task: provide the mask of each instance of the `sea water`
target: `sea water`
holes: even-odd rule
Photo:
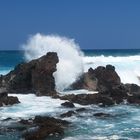
[[[60,139],[67,140],[131,140],[135,139],[140,140],[140,107],[135,105],[129,105],[125,104],[117,105],[110,107],[102,108],[95,105],[82,106],[75,103],[76,109],[84,107],[88,110],[86,111],[65,119],[72,123],[69,128],[65,130],[65,135]],[[87,71],[89,67],[95,68],[101,65],[105,66],[107,64],[111,64],[115,66],[117,71],[121,78],[122,82],[127,83],[134,83],[139,84],[140,66],[140,50],[83,50],[84,56],[82,57],[84,66],[84,71]],[[31,94],[24,95],[20,94],[15,94],[12,96],[17,96],[21,103],[12,106],[4,107],[0,107],[0,120],[1,128],[9,126],[14,124],[14,121],[20,120],[22,118],[27,119],[32,118],[36,115],[47,115],[55,117],[59,117],[61,113],[63,113],[69,110],[61,106],[62,101],[58,99],[53,99],[49,97],[36,97],[35,95]],[[0,74],[5,74],[14,68],[15,65],[24,61],[25,61],[24,54],[22,51],[0,51]],[[20,133],[14,132],[0,132],[0,140],[20,140]],[[92,115],[99,112],[108,113],[112,115],[110,117],[102,118],[98,118]],[[81,90],[75,91],[69,91],[61,92],[61,94],[68,94],[72,93],[77,94],[82,93],[86,93],[89,91]],[[7,121],[2,121],[3,119],[10,118],[14,119]]]

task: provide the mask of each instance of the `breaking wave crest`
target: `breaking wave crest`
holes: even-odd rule
[[[27,61],[41,57],[41,56],[46,54],[48,52],[57,52],[59,58],[59,62],[57,65],[57,70],[54,74],[55,79],[56,83],[56,88],[58,91],[62,91],[67,88],[68,88],[69,85],[72,84],[83,71],[83,67],[82,58],[83,54],[80,50],[80,49],[79,45],[75,43],[74,39],[70,39],[65,37],[63,37],[56,35],[43,35],[38,33],[38,34],[35,35],[30,37],[26,44],[24,45],[23,46],[25,53],[25,57]]]

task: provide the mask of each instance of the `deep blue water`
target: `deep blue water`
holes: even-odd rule
[[[7,67],[12,67],[21,62],[24,61],[24,52],[22,51],[0,51],[0,68],[1,66],[4,67],[2,66]]]
[[[103,50],[99,49],[101,50],[81,50],[84,52],[85,56],[98,56],[102,55],[107,56],[127,56],[140,55],[140,49],[119,49],[115,50],[113,49]],[[5,67],[5,68],[9,68],[14,66],[24,61],[24,52],[22,51],[0,51],[0,68]]]
[[[140,49],[105,49],[107,50],[102,49],[104,50],[100,49],[98,50],[83,50],[84,54],[87,56],[98,56],[102,55],[107,56],[129,56],[132,55],[130,56],[136,55],[140,55]]]

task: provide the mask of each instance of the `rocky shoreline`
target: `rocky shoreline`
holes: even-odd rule
[[[64,100],[63,107],[68,108],[75,108],[74,103],[82,105],[89,105],[93,104],[97,105],[101,107],[112,106],[116,104],[120,104],[125,101],[129,104],[140,104],[140,86],[133,84],[125,84],[121,83],[120,77],[115,70],[115,67],[111,65],[107,65],[106,67],[100,66],[94,69],[90,68],[87,72],[80,76],[78,80],[69,87],[73,90],[78,89],[86,89],[92,91],[98,91],[98,93],[88,94],[82,94],[74,95],[76,94],[64,95],[60,95],[55,89],[55,80],[53,74],[57,69],[56,66],[59,61],[57,54],[58,53],[50,52],[38,59],[31,61],[27,63],[23,63],[16,66],[15,69],[6,75],[0,75],[0,107],[7,105],[11,105],[20,103],[17,97],[7,96],[11,93],[16,93],[16,94],[20,93],[24,94],[33,93],[37,96],[50,96],[53,98]],[[78,110],[70,110],[60,115],[61,119],[45,116],[44,117],[38,116],[31,120],[21,120],[19,123],[23,124],[25,127],[23,131],[23,137],[27,140],[40,140],[44,139],[49,136],[54,135],[64,135],[64,130],[70,123],[66,121],[62,120],[62,118],[69,117],[76,114],[86,111],[85,107]],[[94,114],[94,116],[99,117],[107,117],[111,115],[100,112],[102,113]]]

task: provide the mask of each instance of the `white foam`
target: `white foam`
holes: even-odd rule
[[[18,119],[19,118],[29,118],[33,117],[37,115],[50,115],[54,117],[55,116],[59,116],[60,114],[65,112],[69,110],[69,108],[62,107],[61,104],[65,102],[64,100],[56,99],[54,99],[48,96],[37,97],[36,95],[32,94],[25,94],[27,95],[21,94],[10,94],[10,95],[18,97],[18,98],[20,102],[21,103],[10,106],[5,106],[0,108],[0,120],[2,120],[8,118]],[[74,104],[76,108],[83,107],[83,106],[78,104]]]
[[[33,94],[24,95],[22,94],[12,94],[12,96],[14,96],[18,97],[18,98],[21,103],[13,105],[14,106],[9,106],[1,107],[0,112],[1,119],[4,119],[9,117],[12,118],[25,118],[32,117],[36,115],[46,114],[48,115],[52,114],[54,115],[60,112],[65,110],[61,107],[61,103],[65,102],[64,101],[57,99],[52,99],[51,97],[41,96],[43,97],[38,97]]]
[[[77,78],[83,71],[83,67],[82,58],[81,56],[83,56],[82,52],[80,50],[79,45],[75,43],[74,39],[70,39],[65,37],[61,37],[57,35],[42,35],[38,33],[38,34],[35,35],[30,37],[28,41],[23,47],[25,51],[25,57],[28,61],[33,59],[38,58],[48,52],[57,52],[59,58],[59,62],[57,65],[57,70],[55,74],[54,75],[56,82],[56,86],[57,90],[62,91],[74,82]]]
[[[140,61],[140,55],[128,56],[107,56],[101,55],[99,56],[85,56],[84,59],[84,63],[91,63],[98,62],[102,63],[100,62],[105,63],[122,62],[122,63],[125,62],[135,62]]]
[[[80,136],[71,137],[67,137],[61,140],[118,140],[120,137],[116,135],[108,136],[109,137],[105,136],[96,136],[82,135],[78,135]]]
[[[76,94],[74,95],[83,94],[95,94],[99,92],[97,91],[90,91],[83,89],[79,89],[81,90],[71,90],[60,92],[62,95],[65,94]]]
[[[0,68],[0,75],[4,75],[8,73],[13,69],[11,68],[7,68],[4,67]]]

